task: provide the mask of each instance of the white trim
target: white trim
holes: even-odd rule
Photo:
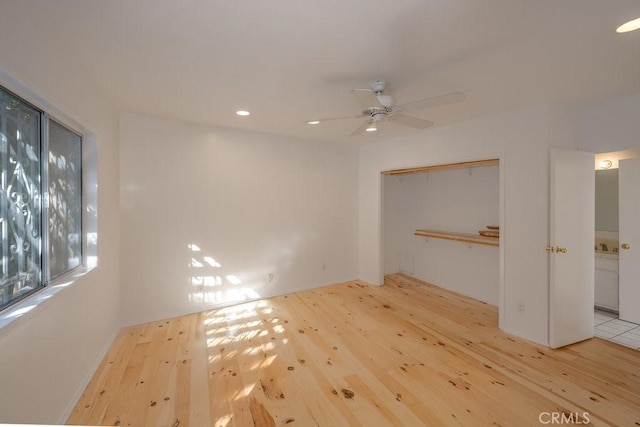
[[[385,176],[384,171],[380,171],[378,178],[378,189],[379,193],[377,209],[379,213],[377,217],[377,229],[379,245],[378,260],[377,259],[378,267],[378,283],[375,284],[379,286],[384,286],[384,182]]]
[[[505,317],[507,312],[506,307],[505,275],[506,263],[505,257],[506,253],[505,248],[506,244],[505,239],[505,235],[509,232],[504,228],[506,222],[505,215],[505,207],[506,203],[505,196],[505,178],[506,162],[504,152],[498,156],[499,162],[499,226],[501,231],[499,238],[499,261],[498,284],[499,288],[498,303],[498,325],[501,330],[505,330],[506,321]]]
[[[108,353],[115,340],[122,330],[116,328],[109,339],[105,343],[102,349],[94,361],[91,367],[87,372],[84,378],[78,387],[58,421],[59,426],[60,425],[66,424],[68,419],[71,415],[81,397],[103,361]]]
[[[248,298],[241,301],[237,301],[216,303],[206,306],[201,305],[191,310],[184,310],[166,313],[156,316],[143,317],[125,322],[121,327],[124,328],[172,318],[196,313],[205,312],[227,307],[239,305],[292,294],[303,291],[317,289],[330,286],[341,283],[356,281],[364,281],[356,278],[351,278],[342,280],[338,279],[329,283],[321,284],[306,285],[284,290],[281,292],[274,292],[261,295],[257,298]]]

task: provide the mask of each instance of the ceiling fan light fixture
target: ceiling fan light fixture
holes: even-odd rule
[[[640,28],[640,18],[636,18],[619,26],[616,30],[617,33],[624,33],[636,30]]]
[[[376,122],[380,122],[384,120],[386,116],[384,113],[377,113],[372,115],[372,119],[374,123]]]
[[[375,80],[370,82],[370,89],[352,89],[351,92],[362,107],[361,113],[356,116],[319,119],[306,121],[307,124],[312,125],[331,120],[352,119],[365,118],[349,136],[357,136],[365,132],[375,132],[381,128],[377,125],[387,121],[421,130],[433,125],[434,123],[424,119],[406,115],[403,113],[437,107],[465,100],[465,95],[459,92],[455,92],[402,104],[397,105],[394,97],[383,93],[387,84],[382,80]]]

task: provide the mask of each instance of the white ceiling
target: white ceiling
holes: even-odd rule
[[[411,114],[441,126],[521,105],[540,102],[593,102],[640,92],[640,32],[615,34],[616,26],[640,15],[639,0],[188,0],[18,0],[12,2],[38,35],[70,64],[84,69],[112,102],[123,111],[151,114],[218,126],[328,141],[360,143],[419,131],[393,124],[374,135],[346,136],[360,124],[355,120],[338,121],[311,127],[304,122],[313,118],[358,115],[360,108],[349,91],[353,88],[366,88],[370,79],[384,79],[390,82],[387,92],[403,103],[455,91],[467,94],[465,102]],[[252,115],[243,119],[233,113],[239,108],[251,110]]]

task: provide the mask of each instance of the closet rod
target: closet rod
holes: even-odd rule
[[[481,166],[497,164],[499,163],[499,159],[489,159],[485,160],[471,161],[463,162],[437,165],[420,167],[401,169],[386,171],[381,172],[384,175],[397,175],[410,174],[429,171],[450,169],[459,168]]]

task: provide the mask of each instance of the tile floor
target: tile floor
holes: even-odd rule
[[[617,343],[640,351],[640,325],[625,321],[619,319],[617,314],[609,312],[603,310],[595,309],[594,314],[594,336]]]

